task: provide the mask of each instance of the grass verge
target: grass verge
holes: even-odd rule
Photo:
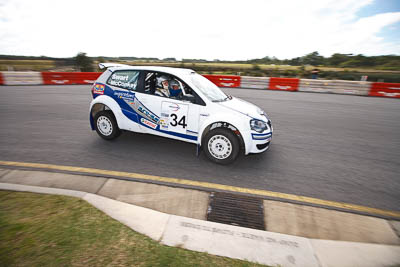
[[[93,207],[81,199],[63,196],[49,195],[18,192],[0,191],[0,266],[262,266],[243,261],[201,253],[173,247],[164,246],[143,235],[137,233]]]

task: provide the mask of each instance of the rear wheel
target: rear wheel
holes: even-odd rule
[[[231,130],[224,128],[217,128],[207,133],[203,141],[203,147],[208,158],[212,161],[219,164],[229,164],[233,162],[237,157],[240,150],[240,146],[239,141],[237,137]]]
[[[119,129],[115,118],[112,112],[108,110],[104,111],[101,111],[96,114],[94,119],[96,132],[97,132],[99,136],[103,138],[103,139],[110,140],[114,139],[119,136],[120,132],[120,129]]]

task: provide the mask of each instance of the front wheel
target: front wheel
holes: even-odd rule
[[[110,140],[114,139],[119,136],[120,132],[120,129],[119,129],[115,118],[112,112],[107,110],[105,111],[101,111],[96,114],[94,119],[96,132],[97,132],[99,136],[103,138],[103,139]]]
[[[238,155],[240,150],[240,146],[239,141],[237,137],[231,130],[224,128],[216,128],[216,129],[209,131],[206,135],[203,141],[203,147],[208,158],[212,161],[219,164],[224,164],[224,165],[232,163],[236,159]]]

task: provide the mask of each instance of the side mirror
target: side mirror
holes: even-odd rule
[[[196,103],[196,101],[195,96],[189,94],[187,95],[183,95],[182,98],[183,101],[187,101],[192,103]]]

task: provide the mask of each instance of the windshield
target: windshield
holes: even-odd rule
[[[220,102],[229,99],[227,95],[223,92],[213,83],[206,78],[196,73],[192,76],[191,77],[192,82],[207,98],[213,102]]]

